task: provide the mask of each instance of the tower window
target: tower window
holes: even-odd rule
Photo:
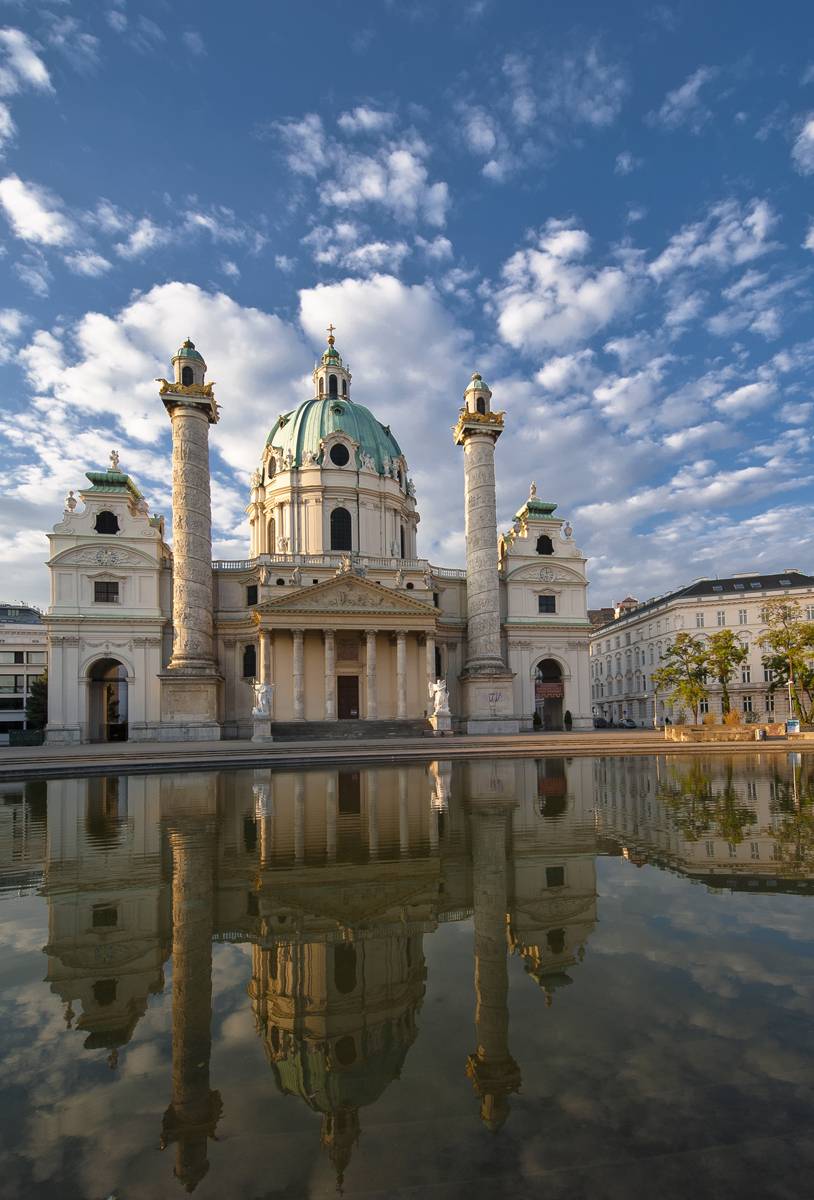
[[[335,374],[331,374],[328,378],[329,397],[337,397],[338,393],[337,378]]]
[[[252,584],[247,586],[246,591],[246,600],[247,606],[252,606],[257,604],[258,600],[258,584]]]
[[[109,511],[100,511],[96,517],[94,527],[96,532],[102,534],[117,534],[120,528],[118,517],[113,513]]]
[[[193,370],[190,366],[186,365],[182,367],[181,374],[181,382],[183,386],[189,386],[193,384],[194,380]]]
[[[318,383],[318,394],[321,399],[324,393],[324,387],[323,380],[320,376]]]
[[[476,404],[477,412],[484,415],[486,414],[486,406],[484,398],[478,398]]]
[[[330,517],[330,542],[332,550],[350,551],[352,547],[352,524],[350,511],[341,507],[333,510]]]
[[[119,599],[119,583],[111,581],[97,581],[94,581],[94,602],[99,603],[118,603]]]
[[[331,462],[336,466],[343,467],[348,464],[350,457],[349,451],[345,445],[341,443],[336,443],[331,448],[329,454]]]
[[[536,552],[541,555],[552,555],[554,552],[554,548],[552,540],[548,535],[542,535],[537,539],[536,548]]]
[[[554,614],[556,611],[556,597],[553,595],[538,595],[538,612],[542,614]]]
[[[342,385],[342,396],[345,397],[347,396],[347,381],[343,378]]]

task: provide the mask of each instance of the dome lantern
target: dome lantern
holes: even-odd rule
[[[171,360],[174,373],[174,381],[176,385],[203,387],[207,366],[203,357],[190,339],[186,338]]]
[[[327,328],[328,335],[327,346],[319,362],[315,364],[313,375],[315,399],[332,398],[349,400],[351,376],[349,368],[343,363],[341,355],[336,348],[334,334],[335,326],[331,323]]]

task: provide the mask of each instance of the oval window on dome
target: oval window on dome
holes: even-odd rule
[[[335,466],[342,467],[348,464],[350,457],[349,451],[345,445],[341,443],[335,443],[330,450],[330,457],[331,461]]]

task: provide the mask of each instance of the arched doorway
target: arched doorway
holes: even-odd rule
[[[548,730],[561,730],[563,726],[563,704],[564,690],[561,666],[554,659],[544,659],[535,667],[534,688],[535,709],[539,714],[542,728]]]
[[[88,722],[89,740],[93,742],[124,741],[128,739],[128,696],[127,669],[120,661],[110,658],[104,658],[93,663],[88,671],[88,707]]]

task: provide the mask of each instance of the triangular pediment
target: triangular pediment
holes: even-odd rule
[[[362,613],[386,615],[423,616],[434,623],[436,615],[434,607],[413,598],[400,589],[389,589],[351,573],[345,573],[325,582],[298,589],[259,604],[256,611],[263,613],[306,613],[329,612]]]

